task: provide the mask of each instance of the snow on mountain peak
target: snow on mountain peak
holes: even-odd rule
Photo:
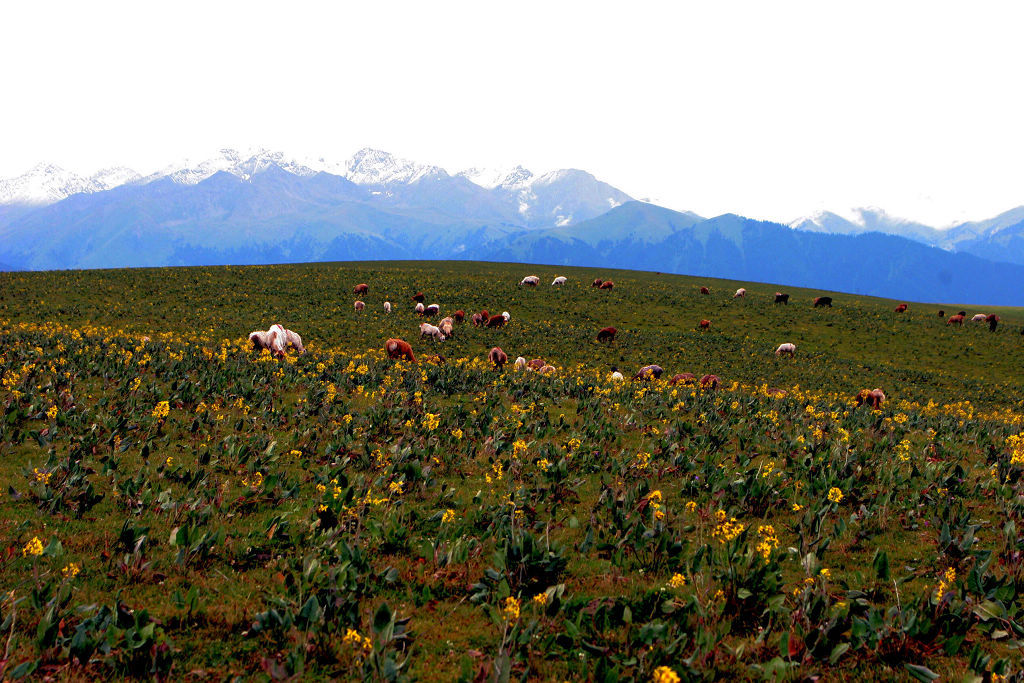
[[[0,181],[0,204],[49,204],[63,199],[71,195],[83,192],[94,192],[102,188],[92,181],[53,164],[41,163],[20,176]]]
[[[140,174],[129,168],[121,166],[102,169],[91,176],[89,180],[101,190],[108,190],[126,184],[135,182],[142,178]]]
[[[387,152],[370,148],[365,148],[358,151],[345,165],[343,175],[356,184],[367,185],[377,185],[397,182],[402,183],[413,183],[427,176],[436,175],[446,176],[447,172],[439,167],[421,164],[396,157]]]
[[[501,188],[515,190],[526,188],[534,178],[533,173],[519,164],[513,168],[490,169],[486,168],[471,168],[458,173],[458,176],[463,177],[477,185],[488,189]]]

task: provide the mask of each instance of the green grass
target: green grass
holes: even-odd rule
[[[0,642],[11,641],[3,673],[35,667],[35,675],[146,677],[154,673],[252,677],[466,679],[508,671],[517,678],[649,680],[662,664],[686,678],[927,677],[904,662],[954,677],[1020,668],[1016,639],[1024,636],[1020,580],[1023,447],[1013,441],[1022,424],[1021,309],[1000,309],[1001,326],[948,327],[936,313],[970,307],[916,304],[896,315],[894,301],[769,285],[626,271],[455,262],[393,262],[0,274],[1,370],[0,482],[8,495],[0,515],[4,548]],[[510,311],[509,327],[487,331],[465,323],[443,344],[420,339],[410,296],[419,290],[443,312]],[[282,363],[253,355],[244,337],[277,321],[302,334],[309,353]],[[611,366],[627,375],[652,362],[673,373],[717,374],[723,389],[609,382]],[[559,368],[551,377],[489,369],[485,354],[495,344],[513,357],[542,358]],[[379,351],[388,337],[406,338],[422,360],[439,353],[445,363],[394,364]],[[880,412],[852,406],[853,393],[882,387],[890,399]],[[715,536],[718,510],[745,527],[732,541]],[[352,286],[368,282],[367,310],[354,312]],[[501,617],[507,596],[523,600],[518,620]],[[614,344],[598,344],[593,336],[607,324],[620,330]],[[50,545],[42,557],[22,555],[33,536]],[[170,541],[181,528],[194,530],[188,553]],[[795,360],[773,356],[784,340],[798,345]],[[349,628],[374,645],[370,651],[344,639]],[[137,548],[121,534],[127,524],[146,538]],[[528,273],[542,277],[536,290],[515,285]],[[813,309],[811,299],[832,294],[833,309]],[[950,567],[957,577],[941,595],[935,588]],[[616,281],[610,292],[590,287],[595,276]],[[772,304],[777,289],[791,293],[789,306]],[[166,421],[151,414],[160,400],[169,402]],[[546,589],[552,598],[543,609],[531,600]],[[82,568],[74,579],[61,575],[70,562]],[[562,289],[548,285],[556,274],[570,277]],[[99,626],[103,605],[118,613]],[[667,587],[678,572],[686,586]]]

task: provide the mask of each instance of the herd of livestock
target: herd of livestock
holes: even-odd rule
[[[284,357],[289,347],[300,354],[304,352],[301,336],[277,323],[265,331],[253,331],[248,337],[256,351],[268,350],[277,357]],[[424,322],[419,325],[421,339],[426,337],[439,342],[452,337],[456,324],[463,323],[467,315],[461,309],[440,320],[437,326]],[[502,328],[511,318],[508,311],[492,315],[487,309],[470,315],[470,321],[479,328]],[[411,344],[401,339],[391,338],[384,343],[384,351],[390,359],[404,359],[415,364],[416,360]],[[698,378],[691,373],[679,373],[669,380],[670,385],[697,384],[706,389],[716,389],[720,381],[718,376],[711,374]],[[520,355],[512,364],[516,370],[532,370],[545,374],[554,373],[555,367],[540,359],[527,360]],[[854,397],[858,406],[866,404],[873,408],[880,408],[885,399],[884,391],[877,388],[872,390],[862,390]],[[415,302],[414,311],[420,316],[426,318],[439,315],[441,307],[437,304],[424,305],[425,295],[418,291],[410,299]],[[646,365],[631,377],[635,381],[660,379],[664,369],[657,365]],[[488,352],[488,360],[500,371],[508,362],[508,355],[496,345]],[[975,323],[987,323],[991,332],[995,331],[1000,319],[998,315],[979,313],[969,319]],[[604,327],[597,332],[596,341],[608,343],[614,342],[618,330],[614,327]],[[793,343],[783,342],[775,350],[775,356],[795,357],[796,347]],[[946,325],[962,326],[968,314],[964,310],[948,318]],[[598,278],[593,281],[592,288],[610,290],[615,286],[613,281]],[[833,299],[827,296],[813,298],[813,307],[832,307]],[[531,275],[520,280],[519,286],[535,287],[540,284],[539,276]],[[789,293],[775,292],[774,303],[789,305]],[[366,295],[369,291],[369,284],[361,283],[352,288],[355,295]],[[624,380],[624,376],[614,366],[609,377],[614,381]],[[551,286],[563,286],[567,281],[567,277],[559,276],[552,281]],[[902,302],[893,311],[902,314],[908,310],[908,304]],[[354,307],[357,312],[365,310],[365,302],[356,299]],[[698,327],[703,330],[710,329],[711,322],[705,319],[699,322]],[[746,297],[746,289],[741,287],[734,293],[733,298]],[[382,306],[386,314],[391,312],[392,304],[387,300]],[[709,287],[700,287],[701,295],[710,295]],[[938,317],[945,317],[945,312],[939,309]]]

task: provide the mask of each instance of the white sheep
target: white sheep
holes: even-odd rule
[[[436,326],[426,323],[420,323],[420,330],[421,338],[428,336],[432,338],[436,341],[445,341],[445,336],[441,330]]]
[[[415,312],[418,314],[422,315],[424,312],[425,308],[424,304],[421,302],[416,304],[415,308]]]
[[[791,343],[783,343],[778,346],[774,354],[777,356],[787,355],[794,358],[795,354],[796,346]]]
[[[746,292],[745,288],[740,287],[742,288],[737,289],[734,295],[734,298],[745,297]]]
[[[981,322],[985,322],[987,318],[986,314],[980,313],[975,315],[971,318],[971,322],[979,323]]]
[[[354,308],[356,311],[360,311],[364,310],[366,304],[362,301],[355,301],[354,304]]]
[[[453,335],[454,319],[451,317],[446,317],[439,322],[438,327],[442,332],[446,338],[451,338]]]
[[[285,328],[279,324],[274,324],[266,331],[254,331],[249,335],[249,339],[253,344],[255,350],[269,349],[275,356],[284,357],[286,349],[293,348],[300,354],[305,353],[301,338],[298,334]]]
[[[563,276],[558,276],[552,281],[552,286],[560,286],[566,283],[567,278]]]
[[[519,370],[526,368],[526,359],[521,356],[517,357],[514,363],[514,369],[518,371]]]
[[[532,276],[527,276],[522,279],[519,284],[521,286],[525,285],[528,286],[538,286],[540,281],[539,276],[531,275]]]
[[[383,308],[386,313],[390,313],[391,311],[391,304],[388,300],[383,304]]]
[[[505,319],[506,323],[510,321],[510,316],[509,312],[505,311],[501,314],[504,319]]]

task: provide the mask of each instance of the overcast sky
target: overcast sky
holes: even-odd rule
[[[1019,52],[1024,3],[861,2],[702,2],[688,3],[513,2],[311,3],[307,2],[79,2],[3,3],[0,12],[0,178],[17,175],[43,160],[83,173],[119,163],[146,173],[181,157],[202,158],[225,146],[257,146],[344,159],[365,145],[456,171],[466,167],[523,165],[535,171],[580,167],[633,195],[706,215],[730,212],[785,221],[817,210],[869,206],[934,224],[984,218],[1024,203],[1024,60]]]

